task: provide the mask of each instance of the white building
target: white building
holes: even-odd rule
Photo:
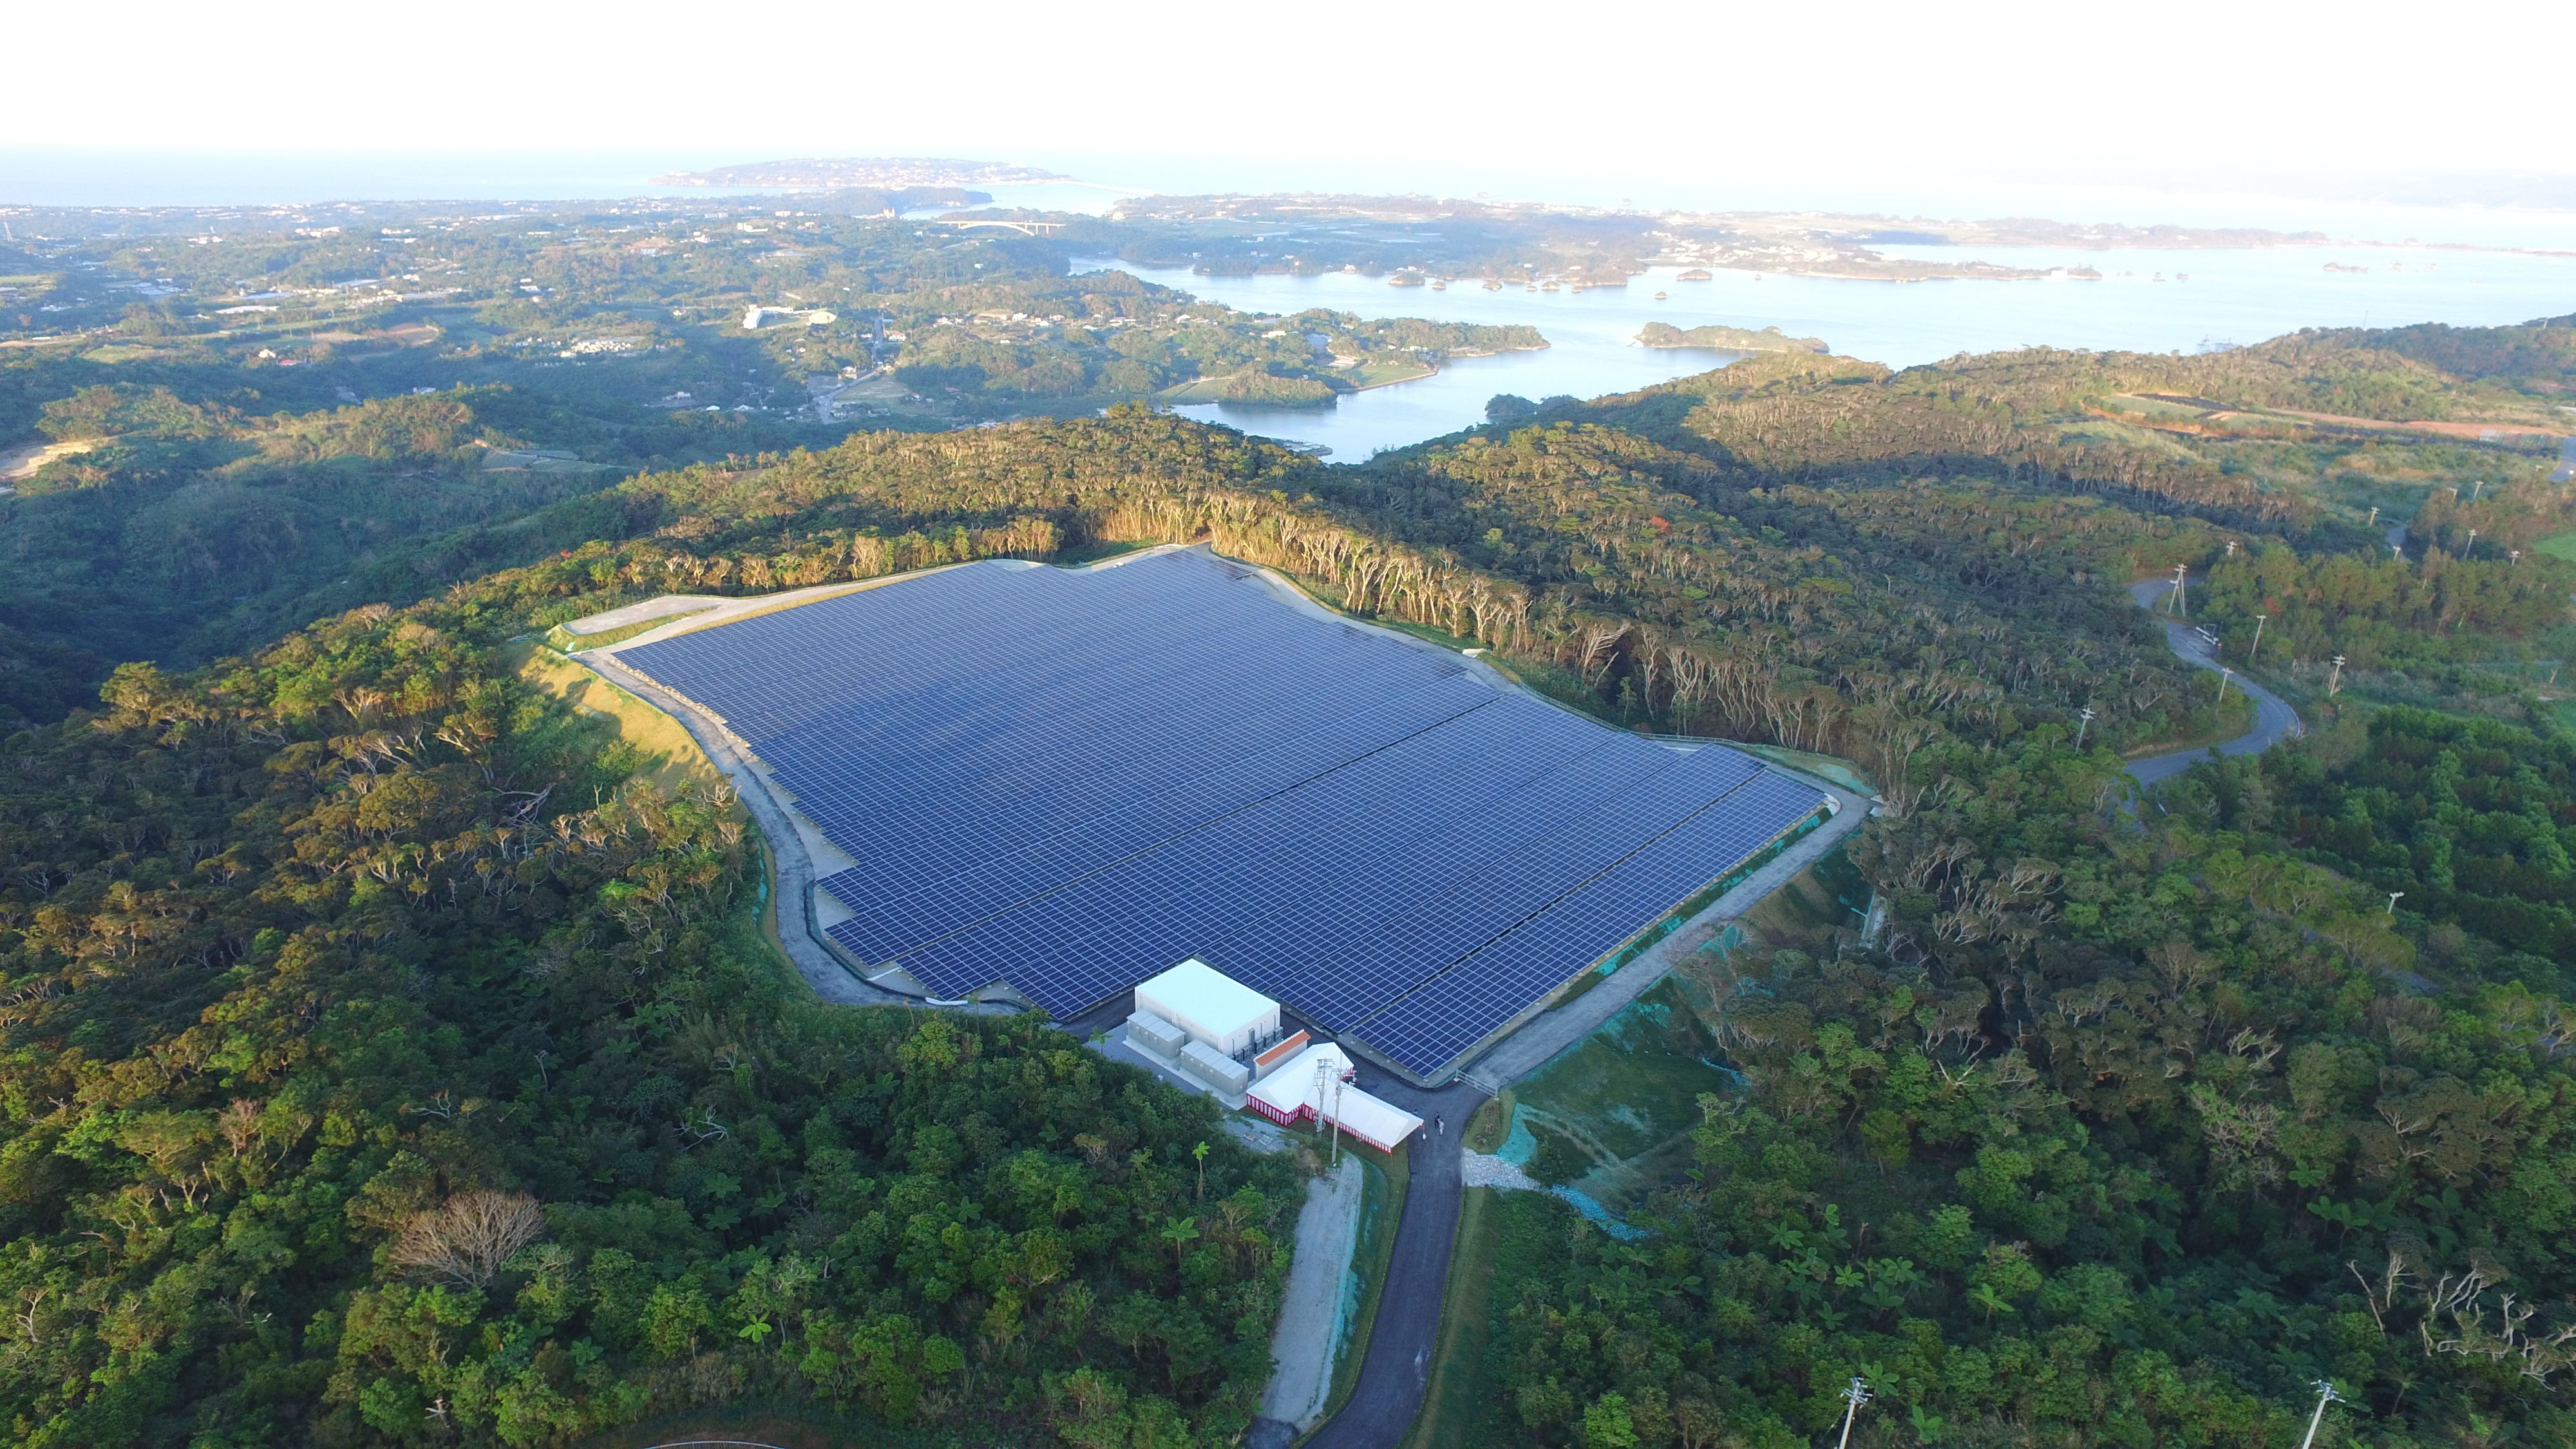
[[[1309,1119],[1337,1125],[1341,1131],[1383,1151],[1391,1151],[1423,1125],[1422,1119],[1349,1084],[1354,1071],[1350,1058],[1333,1042],[1312,1045],[1264,1075],[1248,1092],[1246,1106],[1285,1126]]]
[[[1226,1058],[1238,1057],[1257,1043],[1276,1038],[1281,1028],[1279,1003],[1228,978],[1194,957],[1135,987],[1135,1012],[1155,1016],[1181,1028],[1190,1038]]]

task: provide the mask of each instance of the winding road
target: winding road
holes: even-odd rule
[[[2228,686],[2239,689],[2256,702],[2256,726],[2248,733],[2214,746],[2177,751],[2130,761],[2125,768],[2144,786],[2151,786],[2180,774],[2208,756],[2210,748],[2227,757],[2259,753],[2281,739],[2303,733],[2303,727],[2294,709],[2276,696],[2237,673],[2230,676]],[[2212,657],[2211,648],[2188,623],[2165,617],[2162,621],[2170,649],[2178,658],[2214,673],[2223,667]],[[2172,580],[2154,580],[2133,584],[2129,590],[2139,606],[2152,609],[2174,588]]]

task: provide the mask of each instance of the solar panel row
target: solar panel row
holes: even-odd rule
[[[858,864],[821,882],[854,913],[829,933],[855,960],[898,964],[935,993],[958,996],[1002,980],[1058,1015],[1072,1014],[1193,954],[1330,1030],[1351,1032],[1414,1071],[1432,1076],[1546,993],[1817,808],[1821,793],[1730,749],[1678,753],[1495,686],[1444,651],[1321,616],[1284,599],[1254,573],[1192,551],[1083,572],[994,564],[963,567],[622,651],[623,661],[719,715],[760,757],[807,817]]]
[[[1218,820],[1344,763],[1369,739],[1351,721],[1337,720],[1173,786],[1049,829],[1035,828],[1025,813],[1000,820],[992,833],[1005,836],[976,865],[949,876],[923,880],[911,861],[899,855],[878,856],[821,883],[857,913],[834,932],[837,939],[863,962],[884,961],[955,929]],[[1389,703],[1383,721],[1398,727],[1429,728],[1492,700],[1491,690],[1465,681],[1449,680]]]
[[[1761,766],[1736,752],[1704,750],[1687,756],[1627,739],[1612,747],[1651,772],[1642,779],[1616,781],[1588,798],[1554,798],[1555,811],[1519,810],[1519,832],[1496,820],[1491,842],[1455,842],[1471,868],[1393,904],[1364,934],[1320,941],[1319,960],[1308,972],[1314,995],[1341,1007],[1337,1030],[1493,939],[1677,821],[1733,789]],[[1645,923],[1641,918],[1591,952],[1596,956]],[[1219,948],[1258,978],[1270,972]],[[1561,981],[1592,957],[1567,962]]]
[[[1574,969],[1594,961],[1817,810],[1818,791],[1766,771],[1595,878],[1564,899],[1354,1027],[1356,1034],[1398,1062],[1427,1075],[1511,1019],[1567,979]]]

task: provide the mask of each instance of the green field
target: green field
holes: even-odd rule
[[[1410,360],[1371,362],[1342,372],[1342,376],[1358,388],[1365,389],[1415,380],[1433,375],[1439,370],[1431,364]]]
[[[2576,562],[2576,529],[2541,538],[2533,545],[2537,551],[2563,560]]]

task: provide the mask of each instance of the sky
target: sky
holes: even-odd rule
[[[1283,13],[1228,6],[1152,11],[997,0],[966,6],[787,0],[740,8],[634,0],[615,7],[520,0],[377,8],[311,0],[132,0],[114,7],[24,6],[11,20],[12,67],[0,145],[0,200],[9,193],[7,156],[174,163],[209,155],[328,159],[591,154],[650,169],[796,156],[949,155],[1030,162],[1172,191],[1204,178],[1249,188],[1307,185],[1613,201],[1640,190],[1664,206],[1910,196],[1960,184],[2274,193],[2351,199],[2477,171],[2462,193],[2576,210],[2576,159],[2564,148],[2566,96],[2541,69],[2515,81],[2511,56],[2565,56],[2576,41],[2576,4],[2285,4],[2264,0],[2115,7],[2025,2],[1579,8],[1412,2]]]

